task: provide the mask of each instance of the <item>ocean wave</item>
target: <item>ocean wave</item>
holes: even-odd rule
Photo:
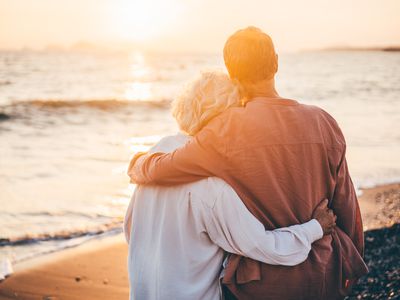
[[[27,217],[81,217],[89,219],[108,218],[110,218],[110,216],[98,213],[86,213],[74,211],[54,211],[56,212],[48,211],[38,211],[36,212],[29,212],[7,213],[1,213],[0,211],[0,216],[5,215],[7,215],[17,217],[22,217],[20,216]]]
[[[116,113],[130,113],[134,112],[138,109],[149,110],[147,111],[158,110],[168,110],[170,106],[171,100],[167,99],[163,99],[152,101],[132,101],[120,99],[88,100],[39,100],[16,101],[6,104],[0,104],[0,123],[20,119],[27,119],[39,113],[46,117],[62,115],[76,115],[101,112],[113,114]]]
[[[170,106],[171,99],[162,99],[150,101],[137,101],[139,100],[132,101],[120,99],[86,100],[45,100],[37,99],[35,100],[29,100],[14,102],[10,104],[6,105],[0,106],[4,108],[23,107],[29,108],[29,107],[49,109],[70,108],[90,108],[104,110],[111,110],[120,108],[131,107],[136,107],[140,106],[160,108],[166,108]]]
[[[23,236],[8,238],[0,238],[0,247],[13,246],[30,245],[43,242],[54,241],[63,241],[72,239],[77,238],[95,236],[101,235],[105,233],[118,232],[122,232],[122,219],[117,218],[110,222],[96,226],[96,227],[88,229],[78,229],[69,231],[65,230],[53,233],[28,234]]]

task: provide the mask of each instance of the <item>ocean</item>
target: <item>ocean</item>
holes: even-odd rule
[[[129,184],[126,169],[129,159],[135,151],[146,150],[163,136],[175,133],[178,129],[170,113],[169,104],[186,82],[205,69],[224,68],[222,54],[168,54],[44,51],[0,51],[0,258],[7,258],[13,262],[19,262],[35,256],[80,244],[91,239],[121,232],[121,222],[134,187]],[[277,86],[282,96],[322,107],[336,118],[346,137],[348,146],[347,155],[350,172],[357,188],[400,181],[400,53],[372,51],[322,51],[281,54]]]

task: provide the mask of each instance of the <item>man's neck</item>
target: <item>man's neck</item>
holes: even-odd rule
[[[275,82],[273,77],[272,79],[260,82],[252,86],[251,94],[249,95],[251,99],[254,98],[280,98],[280,96],[276,90],[275,87]]]
[[[265,91],[254,93],[252,94],[252,98],[280,98],[280,96],[276,90],[274,89],[272,90]]]

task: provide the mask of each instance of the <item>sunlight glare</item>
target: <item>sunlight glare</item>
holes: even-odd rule
[[[178,15],[179,7],[174,1],[150,0],[145,1],[131,0],[121,0],[113,3],[112,9],[113,11],[112,21],[114,29],[121,38],[131,41],[141,42],[153,39],[164,33],[172,24]]]

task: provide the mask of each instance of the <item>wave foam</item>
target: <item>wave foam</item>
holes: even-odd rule
[[[27,235],[17,237],[9,238],[0,238],[0,247],[11,246],[16,246],[36,244],[36,243],[52,241],[60,241],[83,237],[96,236],[109,232],[122,231],[122,221],[118,219],[91,229],[84,230],[62,231],[57,232],[53,233],[46,233]]]
[[[53,100],[49,99],[45,100],[39,99],[35,99],[37,100],[16,101],[9,104],[0,106],[0,108],[6,109],[21,108],[28,108],[51,109],[71,108],[75,109],[84,108],[99,109],[105,111],[130,107],[137,107],[164,108],[168,108],[170,104],[171,100],[169,99],[163,99],[151,101],[132,101],[120,99],[86,100]]]

